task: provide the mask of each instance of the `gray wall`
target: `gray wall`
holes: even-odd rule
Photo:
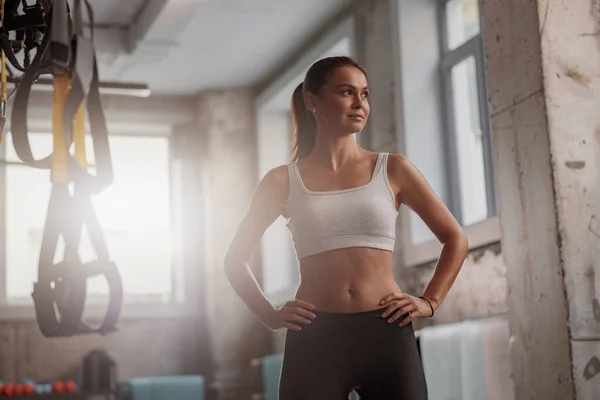
[[[105,349],[118,364],[119,379],[125,379],[141,376],[161,376],[173,374],[189,374],[198,373],[205,369],[201,357],[204,350],[202,328],[200,321],[192,319],[186,320],[173,318],[165,320],[123,321],[119,323],[119,331],[106,336],[90,335],[67,338],[43,338],[35,322],[0,322],[0,378],[7,382],[28,377],[35,380],[77,378],[82,359],[89,351],[97,349]]]

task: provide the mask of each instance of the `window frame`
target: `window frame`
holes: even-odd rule
[[[479,113],[482,132],[482,143],[486,185],[486,194],[488,214],[488,218],[497,215],[497,210],[492,160],[491,139],[491,129],[487,102],[488,96],[485,75],[485,66],[481,27],[481,22],[478,34],[453,49],[449,49],[448,43],[446,5],[450,0],[441,0],[438,9],[438,19],[440,51],[440,67],[441,83],[443,100],[442,105],[444,125],[444,135],[446,139],[447,157],[447,167],[450,172],[448,176],[448,192],[450,196],[450,208],[457,219],[462,222],[461,201],[459,190],[457,153],[456,144],[456,132],[454,114],[453,88],[451,76],[452,68],[472,56],[475,60],[479,107]]]
[[[174,251],[171,263],[172,285],[171,301],[165,302],[161,294],[124,294],[123,302],[119,320],[130,319],[187,318],[197,314],[197,296],[192,284],[193,273],[183,264],[181,251]],[[30,321],[36,319],[35,308],[31,297],[9,301],[6,290],[7,267],[6,262],[6,242],[7,238],[6,225],[6,176],[8,166],[22,164],[18,162],[6,161],[6,141],[0,148],[0,321],[15,320]],[[175,145],[171,133],[167,132],[144,134],[138,134],[127,132],[111,132],[111,136],[118,137],[134,137],[145,138],[158,137],[165,138],[168,144],[169,208],[172,236],[179,236],[182,229],[180,218],[177,214],[176,207],[181,194],[178,188],[181,173],[178,169],[181,163],[175,156]],[[97,321],[104,317],[107,305],[105,297],[101,296],[87,295],[84,316],[86,320]],[[182,279],[182,273],[187,277]],[[47,134],[51,132],[38,132]]]
[[[499,242],[501,238],[493,165],[492,161],[491,126],[489,113],[484,51],[482,35],[481,18],[479,33],[453,49],[449,49],[448,40],[446,6],[450,0],[433,0],[436,2],[439,51],[439,70],[440,108],[442,115],[442,138],[445,151],[446,187],[448,198],[446,204],[457,220],[462,224],[461,200],[459,180],[454,112],[454,96],[452,84],[452,68],[470,57],[474,57],[477,80],[478,106],[482,133],[482,143],[488,217],[482,221],[463,227],[469,242],[469,250]],[[442,244],[435,238],[419,244],[412,244],[410,220],[408,210],[402,212],[402,257],[404,266],[412,267],[434,262],[439,256]]]

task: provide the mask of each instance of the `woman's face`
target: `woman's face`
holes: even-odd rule
[[[314,110],[313,114],[319,127],[345,134],[359,133],[365,126],[370,110],[368,99],[367,79],[360,69],[350,66],[343,66],[335,69],[317,96],[308,95],[307,102],[308,110]]]

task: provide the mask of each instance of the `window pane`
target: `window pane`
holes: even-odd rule
[[[446,16],[448,45],[449,49],[454,49],[478,34],[480,30],[479,13],[478,0],[449,0],[446,5]]]
[[[6,292],[9,299],[13,297],[25,297],[29,296],[33,287],[32,285],[37,276],[37,267],[41,243],[41,239],[51,187],[50,182],[50,172],[46,171],[18,166],[6,166],[6,263],[7,271]]]
[[[169,192],[169,146],[167,138],[127,137],[111,137],[110,142],[114,165],[115,179],[114,184],[92,200],[108,244],[111,258],[117,264],[122,276],[126,295],[160,295],[169,298],[171,294],[171,280],[172,267]],[[37,277],[38,260],[50,192],[49,171],[39,170],[23,166],[6,166],[6,180],[7,292],[9,299],[29,298],[33,283]],[[83,261],[94,260],[96,256],[85,230],[79,252]],[[88,281],[88,293],[93,294],[108,294],[108,287],[103,278],[98,277]],[[32,147],[41,148],[51,135],[37,135],[31,138]],[[88,143],[91,149],[91,139]]]
[[[449,200],[447,189],[447,169],[445,161],[445,137],[442,107],[443,94],[439,77],[440,60],[438,34],[438,3],[427,1],[399,1],[400,13],[400,37],[403,119],[403,152],[424,176],[437,195],[447,204]],[[409,210],[410,244],[417,245],[437,239],[418,214]]]
[[[482,131],[480,120],[476,65],[474,57],[470,57],[453,67],[451,74],[457,153],[462,216],[462,225],[467,226],[487,218],[488,213],[487,206],[485,171],[484,165]]]

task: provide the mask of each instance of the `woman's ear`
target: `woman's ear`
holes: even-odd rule
[[[307,92],[304,97],[305,104],[308,110],[312,113],[316,108],[316,99],[315,95],[309,92]]]

